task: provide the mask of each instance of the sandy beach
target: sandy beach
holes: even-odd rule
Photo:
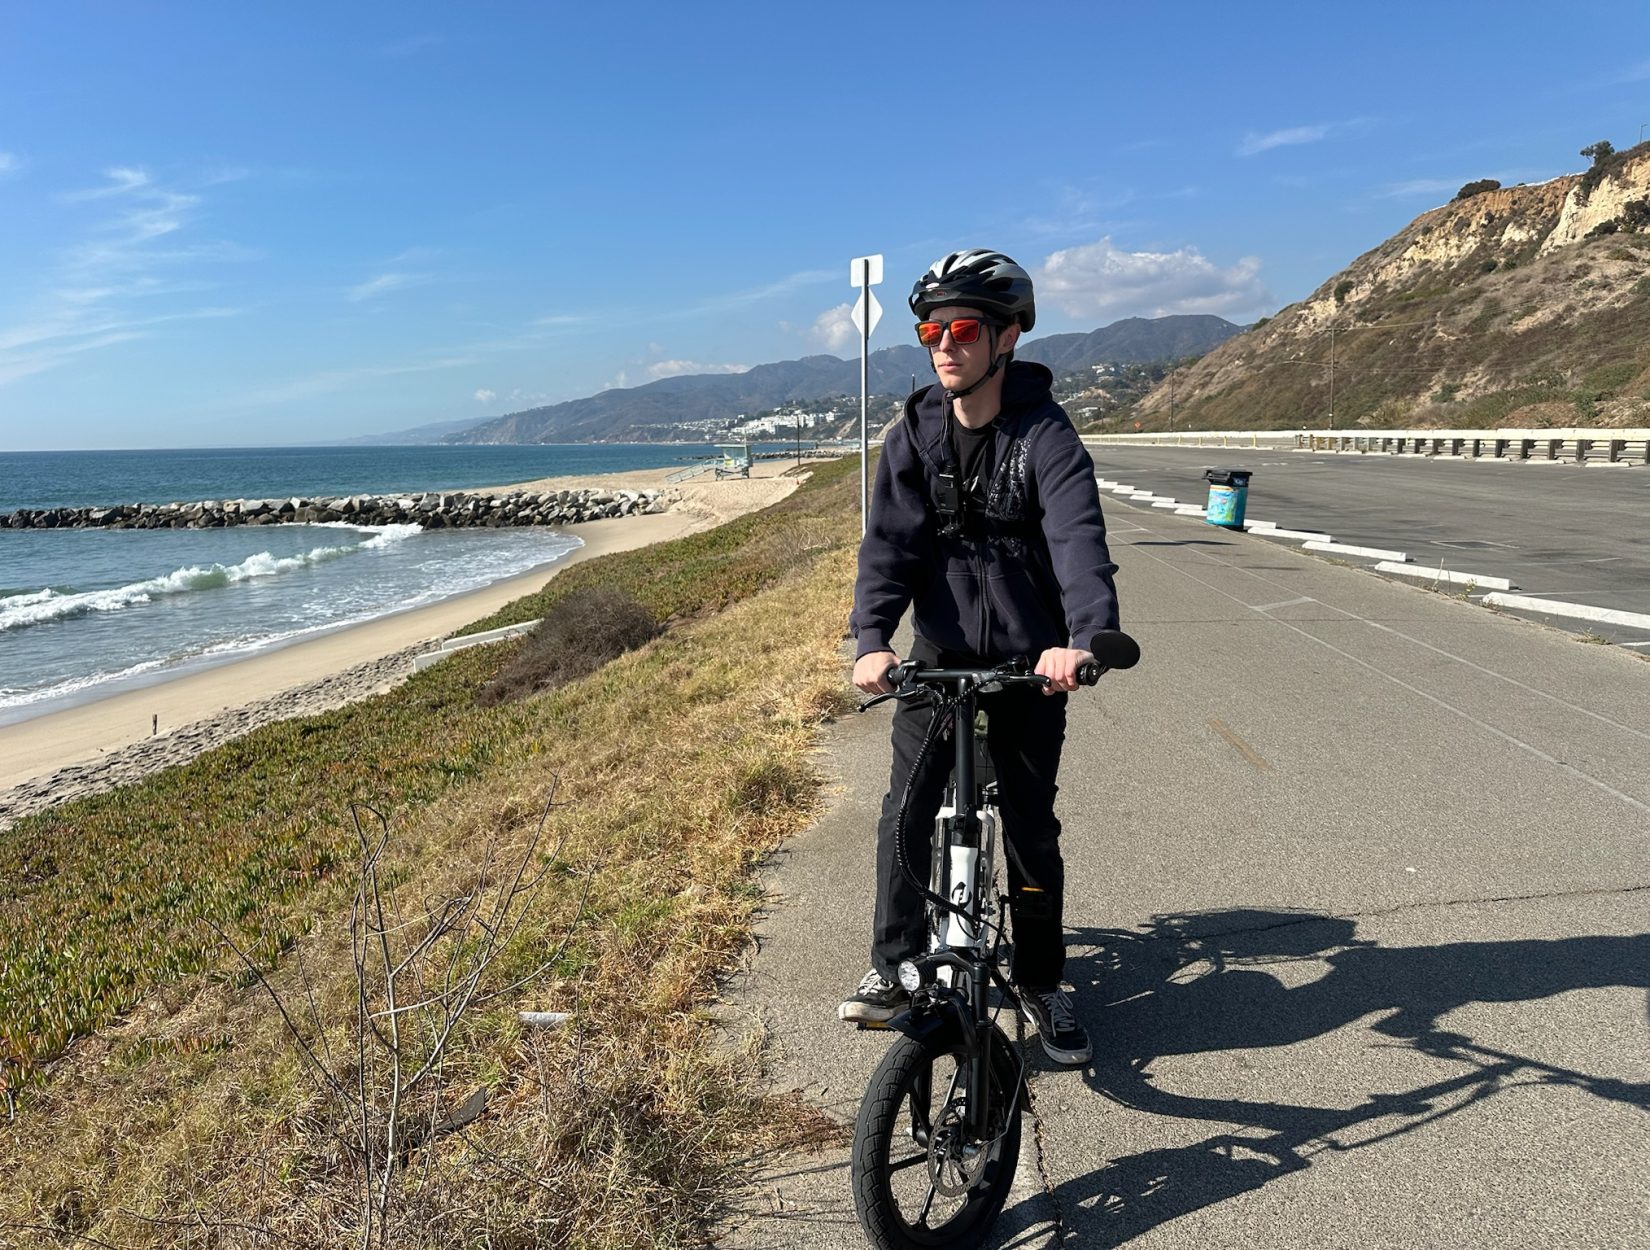
[[[395,684],[410,672],[413,653],[540,587],[563,568],[609,552],[640,548],[702,530],[770,504],[794,490],[800,479],[780,476],[789,465],[769,462],[755,465],[751,479],[689,480],[671,488],[677,494],[667,512],[591,522],[567,528],[585,545],[560,561],[432,605],[391,615],[288,646],[0,728],[0,822],[83,793],[95,792],[181,761],[200,751],[271,720],[319,711]],[[582,478],[552,478],[495,489],[629,488],[662,486],[668,469]]]

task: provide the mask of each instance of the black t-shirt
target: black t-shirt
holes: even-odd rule
[[[982,503],[986,497],[992,470],[992,448],[994,429],[994,421],[978,429],[969,429],[960,422],[955,422],[952,428],[959,465],[959,485],[967,496]]]

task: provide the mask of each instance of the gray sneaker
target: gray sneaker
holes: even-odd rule
[[[1088,1035],[1076,1018],[1069,995],[1057,985],[1052,987],[1017,987],[1023,1017],[1036,1028],[1047,1056],[1057,1063],[1075,1065],[1087,1063],[1091,1057],[1091,1047]]]
[[[900,985],[887,981],[878,971],[872,970],[861,981],[856,992],[841,1003],[838,1011],[839,1019],[868,1027],[881,1027],[909,1007],[909,995]]]

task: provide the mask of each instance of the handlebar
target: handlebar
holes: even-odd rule
[[[1048,677],[1029,672],[1023,660],[988,668],[963,668],[953,669],[929,667],[917,660],[908,660],[888,668],[884,679],[897,689],[912,684],[931,686],[945,685],[984,686],[1026,685],[1044,687],[1051,683]],[[1082,681],[1082,668],[1096,667],[1085,664],[1079,669],[1079,680]],[[1099,679],[1097,670],[1094,679]]]
[[[1024,656],[991,668],[965,669],[931,668],[911,659],[888,667],[884,679],[897,690],[912,681],[924,685],[1029,685],[1047,687],[1051,679],[1031,672],[1029,662]],[[1132,668],[1140,659],[1140,647],[1134,639],[1121,631],[1102,631],[1091,640],[1091,653],[1095,657],[1078,665],[1076,676],[1079,686],[1093,686],[1108,670]]]

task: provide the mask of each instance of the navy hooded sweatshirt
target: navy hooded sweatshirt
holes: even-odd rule
[[[907,607],[912,607],[915,632],[941,649],[999,662],[1022,654],[1034,662],[1044,649],[1068,646],[1092,651],[1095,634],[1119,628],[1115,588],[1092,461],[1066,415],[1051,397],[1052,374],[1040,364],[1012,361],[1006,367],[1001,410],[993,422],[992,472],[984,501],[984,522],[966,536],[944,536],[937,506],[938,476],[954,458],[945,430],[949,404],[937,382],[910,396],[902,419],[886,435],[871,500],[868,529],[860,547],[851,632],[857,640],[856,656],[891,649],[891,638]]]

